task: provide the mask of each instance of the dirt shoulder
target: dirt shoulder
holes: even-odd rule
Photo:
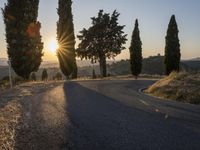
[[[169,76],[162,79],[157,82],[153,85],[148,88],[145,92],[151,95],[166,99],[170,99],[183,102],[195,104],[200,104],[200,73],[188,73],[184,72],[178,73],[172,72]]]
[[[0,129],[0,149],[14,149],[25,150],[29,149],[40,150],[50,149],[55,150],[65,148],[70,144],[66,142],[66,135],[68,122],[66,114],[65,98],[62,91],[63,87],[63,82],[50,82],[46,83],[40,82],[36,82],[34,83],[28,83],[22,84],[16,87],[12,90],[5,92],[0,95]],[[57,101],[54,100],[56,96]]]

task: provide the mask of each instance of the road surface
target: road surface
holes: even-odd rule
[[[167,100],[161,100],[144,94],[138,91],[140,89],[146,87],[154,83],[156,81],[148,80],[139,80],[137,81],[133,80],[105,80],[101,81],[92,81],[68,82],[64,83],[64,94],[66,102],[66,110],[71,124],[68,130],[69,138],[71,142],[71,149],[78,150],[200,150],[200,106],[191,105]]]

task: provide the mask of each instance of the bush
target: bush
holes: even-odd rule
[[[36,81],[37,79],[36,80],[36,75],[33,71],[33,74],[32,72],[30,77],[31,81]]]
[[[6,76],[2,78],[1,81],[9,81],[9,76]]]
[[[59,72],[57,72],[55,76],[54,75],[53,80],[62,80],[62,74]]]
[[[13,78],[13,84],[15,85],[20,83],[24,81],[25,80],[21,77],[17,76]]]

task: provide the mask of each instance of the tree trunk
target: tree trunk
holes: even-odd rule
[[[101,55],[103,56],[100,56],[99,65],[100,63],[100,71],[101,77],[106,77],[107,73],[106,68],[106,59],[105,55]]]
[[[138,78],[137,74],[136,76],[135,74],[135,80],[139,79]]]

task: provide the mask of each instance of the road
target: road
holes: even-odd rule
[[[102,81],[79,81],[66,82],[64,85],[64,94],[66,102],[66,110],[71,124],[68,130],[69,138],[72,144],[70,149],[81,150],[200,150],[200,107],[194,105],[181,103],[168,100],[162,100],[152,97],[139,92],[139,89],[146,87],[154,83],[156,81],[148,80],[104,80]]]

